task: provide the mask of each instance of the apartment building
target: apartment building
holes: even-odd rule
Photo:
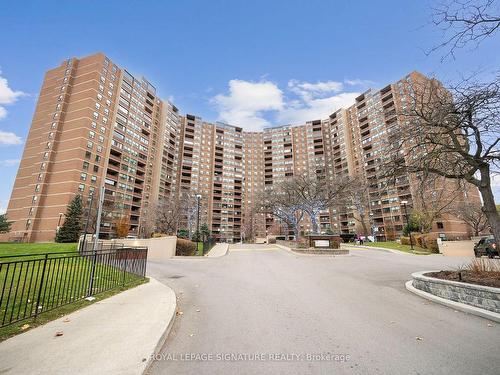
[[[35,242],[52,241],[64,218],[68,203],[79,193],[87,203],[91,194],[95,197],[104,189],[104,211],[100,236],[107,238],[115,236],[115,222],[123,218],[129,221],[131,235],[147,236],[157,201],[177,199],[189,202],[190,209],[181,225],[192,232],[195,228],[198,198],[200,203],[200,223],[207,223],[217,241],[235,242],[247,237],[263,237],[272,232],[291,234],[285,226],[270,215],[253,211],[257,198],[290,177],[304,174],[324,176],[332,180],[344,175],[361,176],[369,185],[369,228],[380,239],[389,239],[401,233],[405,220],[401,201],[407,201],[409,206],[416,205],[418,184],[408,176],[400,176],[394,184],[381,175],[381,165],[399,139],[404,122],[395,114],[410,103],[409,83],[427,78],[415,72],[380,90],[369,90],[359,96],[350,108],[338,109],[326,119],[313,120],[303,124],[267,128],[259,132],[246,132],[241,127],[203,121],[200,117],[188,114],[183,116],[173,104],[159,98],[155,88],[146,78],[136,77],[100,53],[80,59],[72,58],[46,73],[7,211],[8,218],[14,222],[10,234],[2,235],[3,239]],[[333,209],[319,213],[320,230],[340,233],[361,233],[360,218],[356,212],[346,209]],[[448,215],[435,222],[434,231],[467,233],[464,223]],[[475,188],[459,191],[463,199],[480,201]],[[305,219],[300,230],[307,233],[311,227]]]

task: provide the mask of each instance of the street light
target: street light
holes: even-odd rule
[[[201,194],[196,194],[197,206],[197,226],[196,224],[197,230],[197,242],[200,242],[200,210]]]
[[[406,219],[407,226],[408,226],[410,241],[411,250],[413,251],[414,250],[412,238],[411,232],[411,228],[407,208],[408,201],[404,200],[405,201],[401,201],[401,203],[404,207]]]

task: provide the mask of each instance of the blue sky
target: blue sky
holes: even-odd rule
[[[6,207],[30,124],[44,72],[69,57],[80,57],[99,51],[106,53],[113,61],[137,75],[143,75],[154,84],[162,97],[171,99],[185,113],[197,114],[210,121],[221,120],[251,129],[287,123],[296,123],[324,116],[337,107],[350,104],[355,96],[369,87],[379,88],[414,70],[433,75],[447,82],[476,71],[491,72],[500,67],[499,36],[486,41],[479,48],[459,50],[455,58],[441,62],[442,52],[428,56],[424,52],[439,42],[443,34],[430,24],[430,9],[435,1],[361,1],[354,2],[317,0],[255,1],[81,1],[47,1],[3,1],[0,5],[0,160],[0,210]]]

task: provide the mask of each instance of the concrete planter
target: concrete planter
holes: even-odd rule
[[[489,287],[460,282],[445,280],[423,275],[430,272],[439,272],[437,271],[424,271],[418,272],[412,274],[413,281],[412,282],[413,287],[417,289],[445,299],[487,310],[499,314],[500,312],[500,288]]]

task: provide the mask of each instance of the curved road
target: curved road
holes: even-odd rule
[[[164,263],[148,262],[149,274],[174,289],[178,297],[179,314],[160,355],[150,368],[149,374],[407,374],[500,374],[500,335],[498,325],[485,319],[463,313],[428,301],[406,291],[404,285],[412,272],[453,267],[464,263],[467,259],[397,254],[374,250],[351,251],[352,256],[329,257],[296,255],[269,245],[232,245],[228,255],[220,258],[176,258]]]

